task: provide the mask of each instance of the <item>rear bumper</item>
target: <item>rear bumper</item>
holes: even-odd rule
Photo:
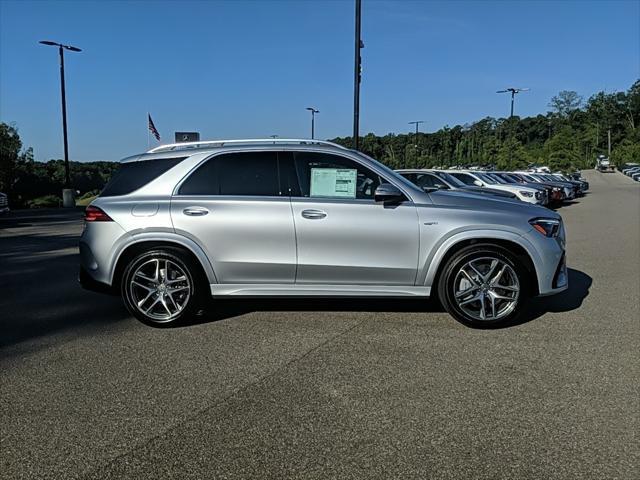
[[[82,288],[91,291],[111,295],[117,295],[117,293],[113,287],[105,283],[96,280],[81,266],[78,275],[78,280]]]

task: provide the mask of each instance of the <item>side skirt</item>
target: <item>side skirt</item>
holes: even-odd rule
[[[270,296],[281,296],[285,297],[292,296],[315,297],[365,297],[369,296],[384,297],[429,297],[431,288],[424,286],[399,286],[377,285],[331,285],[309,284],[210,284],[211,294],[215,296],[251,296],[255,297]]]

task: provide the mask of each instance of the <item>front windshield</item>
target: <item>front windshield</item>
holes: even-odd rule
[[[490,177],[489,175],[481,173],[475,173],[475,175],[483,181],[488,184],[497,184],[497,181]]]
[[[498,183],[501,184],[505,184],[509,183],[498,174],[494,173],[489,173],[491,174],[486,174],[488,175]]]
[[[505,179],[507,182],[512,183],[520,183],[520,182],[517,176],[513,174],[502,174],[501,177]]]
[[[361,152],[354,152],[359,155],[373,162],[387,174],[395,180],[408,188],[412,190],[417,190],[423,192],[420,188],[404,177],[382,163],[367,155]]]
[[[440,171],[433,171],[430,173],[432,173],[440,178],[445,181],[458,188],[461,188],[466,186],[466,184],[461,181],[457,178],[451,175],[446,172]]]

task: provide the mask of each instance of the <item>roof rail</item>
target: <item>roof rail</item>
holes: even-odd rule
[[[348,150],[348,148],[332,142],[312,139],[290,139],[268,138],[266,139],[247,139],[225,140],[218,140],[176,143],[161,145],[150,150],[146,153],[153,153],[203,148],[212,147],[221,147],[227,145],[234,145],[269,144],[286,144],[309,145],[326,145],[336,147],[341,149]]]

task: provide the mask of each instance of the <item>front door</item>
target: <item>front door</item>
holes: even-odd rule
[[[295,233],[288,189],[282,193],[280,182],[277,152],[238,152],[214,156],[201,165],[183,182],[171,203],[172,220],[176,232],[191,238],[204,249],[212,264],[218,283],[235,284],[294,283],[296,267],[296,252]]]
[[[409,200],[393,207],[374,202],[374,193],[377,186],[386,181],[377,174],[354,160],[337,155],[315,152],[296,152],[294,159],[299,187],[292,195],[291,201],[297,241],[298,259],[296,283],[312,284],[355,285],[414,285],[417,271],[419,244],[419,226],[416,208]]]

